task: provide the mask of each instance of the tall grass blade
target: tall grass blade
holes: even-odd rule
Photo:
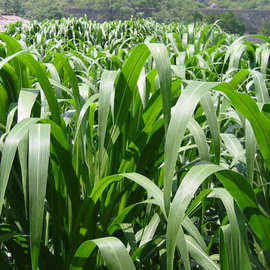
[[[216,86],[216,83],[198,82],[194,82],[189,83],[187,87],[184,89],[173,110],[172,115],[167,134],[166,139],[165,145],[164,170],[164,200],[166,212],[168,215],[169,213],[171,197],[172,180],[174,175],[176,162],[179,149],[187,126],[190,119],[198,103],[203,96],[208,91],[213,87]]]
[[[4,203],[4,198],[7,185],[12,166],[16,151],[18,146],[20,142],[24,137],[27,133],[30,127],[34,124],[40,120],[37,118],[28,118],[15,125],[6,138],[4,144],[2,152],[1,164],[0,167],[0,177],[1,181],[0,182],[0,213],[2,212],[2,208]]]
[[[83,269],[84,264],[94,249],[97,245],[104,259],[109,270],[124,270],[128,269],[132,270],[136,270],[131,258],[128,253],[125,247],[120,240],[114,237],[107,237],[93,240],[89,240],[85,242],[79,247],[74,256],[70,270],[78,270]]]
[[[245,131],[246,140],[245,144],[246,148],[246,155],[247,173],[247,177],[249,181],[249,182],[252,186],[253,181],[254,171],[254,166],[256,150],[257,144],[255,136],[252,128],[248,120],[246,120]]]
[[[212,99],[211,94],[207,92],[202,98],[201,101],[200,100],[202,106],[209,125],[210,131],[212,136],[214,148],[215,158],[215,163],[218,164],[219,164],[220,160],[220,146],[219,129],[217,117],[215,112],[216,110],[213,103]]]
[[[105,146],[105,138],[107,127],[107,123],[110,107],[111,102],[111,98],[114,93],[114,86],[117,73],[116,71],[104,71],[101,78],[100,89],[100,94],[98,112],[98,124],[99,122],[98,129],[99,151],[99,162],[100,166],[99,171],[99,175],[101,178],[104,171],[105,162],[107,158],[105,151],[106,151]]]
[[[249,96],[247,94],[239,93],[234,90],[231,85],[226,83],[219,84],[215,89],[224,92],[230,99],[236,110],[240,113],[246,118],[248,119],[252,127],[259,146],[262,153],[266,162],[266,166],[270,168],[270,121],[260,111],[257,105],[253,99]]]
[[[185,237],[187,244],[188,249],[190,253],[191,257],[193,257],[196,262],[201,265],[204,269],[211,270],[220,270],[220,267],[204,252],[193,238],[187,235]]]
[[[171,114],[171,98],[172,94],[171,85],[171,65],[167,49],[165,45],[161,44],[149,43],[147,45],[150,50],[152,55],[155,60],[160,82],[160,87],[162,99],[163,107],[164,119],[165,131],[168,128]]]
[[[29,171],[29,205],[30,227],[30,232],[32,267],[33,270],[38,270],[38,262],[40,245],[42,234],[43,223],[44,209],[47,181],[49,160],[50,150],[50,125],[44,124],[39,124],[31,127],[29,131],[29,163],[28,167]]]

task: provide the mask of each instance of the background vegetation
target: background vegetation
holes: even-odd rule
[[[266,20],[263,24],[260,30],[261,32],[262,33],[266,35],[266,36],[270,36],[270,21]]]
[[[224,33],[217,24],[166,24],[144,19],[98,23],[81,19],[66,19],[11,25],[0,37],[0,243],[0,269],[33,270],[61,269],[66,270],[107,269],[111,270],[142,269],[165,270],[181,269],[230,270],[270,270],[270,110],[269,79],[270,38],[258,36],[265,44],[258,44]]]
[[[219,21],[219,24],[223,30],[229,33],[236,33],[242,35],[245,33],[246,29],[246,27],[241,17],[236,16],[233,12],[223,12],[217,14],[211,13],[207,16],[204,17],[204,19],[207,23],[212,24],[216,22],[217,21]]]
[[[156,9],[157,10],[152,12],[153,18],[158,21],[168,22],[175,21],[179,21],[187,23],[201,19],[203,15],[199,12],[199,8],[212,6],[216,7],[235,8],[260,8],[264,9],[270,7],[270,0],[252,1],[210,1],[204,0],[200,1],[174,0],[149,1],[143,0],[80,0],[76,1],[72,0],[28,0],[24,1],[20,0],[0,0],[0,8],[7,13],[14,13],[27,18],[41,20],[47,18],[59,18],[67,15],[63,8],[67,7],[88,8],[99,11],[103,11],[99,19],[101,20],[126,19],[133,15],[138,16],[137,9],[142,8]],[[222,16],[228,26],[232,31],[233,27],[229,26],[229,17]],[[234,20],[233,24],[239,24],[239,20],[230,15],[230,19]]]

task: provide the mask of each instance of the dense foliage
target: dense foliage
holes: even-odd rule
[[[206,17],[200,8],[217,8],[221,7],[230,8],[267,8],[267,1],[263,1],[264,5],[260,2],[256,1],[257,5],[255,6],[249,1],[219,1],[196,0],[163,0],[159,1],[133,0],[75,0],[12,0],[0,0],[0,10],[5,13],[19,15],[28,19],[41,21],[44,19],[58,19],[69,16],[70,8],[77,8],[81,11],[77,12],[82,15],[85,9],[91,10],[89,18],[101,22],[108,20],[123,20],[130,19],[132,16],[138,18],[142,18],[150,17],[159,22],[172,22],[191,23],[203,20],[212,23],[217,19],[221,19],[222,29],[231,33],[237,33],[242,34],[245,30],[245,26],[242,17],[237,16],[230,12],[221,13],[215,12]]]
[[[261,33],[265,35],[270,36],[270,21],[268,20],[264,21],[264,22],[260,30]]]
[[[219,21],[219,24],[223,30],[229,33],[242,35],[245,33],[246,29],[244,22],[242,18],[236,15],[232,12],[224,12],[220,13],[215,13],[217,14],[211,13],[207,16],[205,16],[205,20],[208,24],[212,24],[218,21]]]
[[[252,8],[257,8],[261,9],[270,8],[270,0],[233,0],[162,0],[157,1],[155,0],[102,0],[0,0],[0,9],[6,13],[14,13],[28,18],[41,20],[45,18],[57,18],[66,16],[65,8],[75,7],[78,8],[89,8],[98,11],[103,10],[100,20],[120,19],[124,19],[128,18],[132,15],[138,14],[137,10],[141,8],[146,9],[153,9],[156,11],[150,12],[154,19],[162,21],[182,20],[190,21],[198,19],[201,15],[198,8],[229,8],[237,9],[241,8],[245,9]]]
[[[98,18],[99,21],[118,19],[125,19],[129,18],[133,15],[140,16],[140,14],[137,10],[141,8],[146,9],[153,9],[153,12],[150,12],[152,17],[160,21],[176,20],[181,21],[192,21],[198,17],[198,7],[196,2],[187,0],[169,0],[171,1],[163,0],[159,1],[131,0],[82,0],[80,1],[68,0],[0,0],[0,8],[6,13],[13,13],[32,19],[40,20],[47,18],[57,18],[67,16],[65,8],[75,7],[78,8],[88,8],[100,14]]]
[[[102,24],[70,18],[57,21],[34,22],[28,25],[16,24],[0,35],[0,212],[0,269],[60,269],[114,269],[204,269],[209,270],[270,269],[270,246],[270,158],[269,73],[270,39],[262,37],[267,42],[261,45],[225,34],[217,25],[198,25],[160,24],[150,20],[135,20],[106,22]]]

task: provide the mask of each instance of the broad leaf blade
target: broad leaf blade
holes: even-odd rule
[[[45,199],[47,182],[49,160],[50,148],[50,125],[44,124],[38,124],[30,128],[29,133],[29,191],[29,205],[30,227],[31,254],[32,262],[32,269],[34,270],[38,269],[38,265],[39,251],[42,233],[43,221],[43,216]]]
[[[17,148],[20,142],[24,137],[27,133],[29,128],[35,123],[39,121],[39,119],[37,118],[29,118],[24,120],[19,123],[14,127],[6,138],[3,149],[2,154],[2,156],[0,168],[0,180],[1,178],[0,185],[0,214],[2,211],[2,209],[4,201],[4,197],[9,177],[13,162]]]
[[[164,202],[167,215],[169,213],[171,196],[172,181],[175,170],[178,152],[186,129],[189,121],[197,105],[200,100],[204,95],[209,90],[216,85],[216,83],[200,82],[193,82],[189,83],[182,93],[177,103],[173,109],[173,111],[166,138],[165,146],[164,169]]]

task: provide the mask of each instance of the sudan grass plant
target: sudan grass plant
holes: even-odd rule
[[[270,269],[270,246],[269,172],[270,164],[269,69],[270,39],[261,45],[228,35],[220,30],[217,25],[197,25],[159,24],[150,20],[117,21],[100,24],[82,19],[69,18],[58,21],[34,22],[26,26],[20,25],[9,27],[8,34],[0,33],[0,149],[1,153],[0,176],[0,247],[0,264],[3,269],[116,269],[226,269]]]

